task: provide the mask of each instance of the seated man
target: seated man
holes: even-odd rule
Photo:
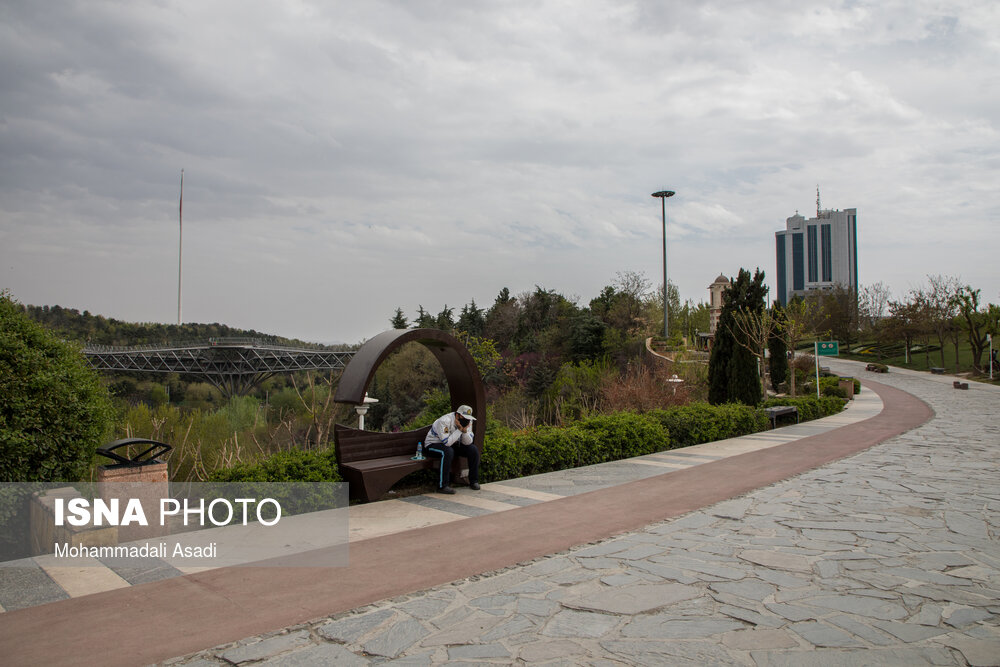
[[[455,412],[446,414],[435,421],[426,437],[424,449],[427,454],[441,457],[438,491],[445,494],[454,494],[455,490],[450,485],[452,463],[456,455],[467,458],[469,466],[469,485],[472,490],[479,490],[479,450],[472,444],[474,436],[472,426],[474,419],[471,407],[462,404]]]

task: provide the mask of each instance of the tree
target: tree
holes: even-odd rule
[[[938,275],[932,276],[928,274],[929,288],[925,293],[926,313],[929,317],[929,329],[934,332],[939,342],[941,366],[945,367],[944,344],[952,325],[953,320],[957,313],[957,303],[956,298],[961,288],[961,283],[957,278]],[[956,356],[956,365],[958,360]]]
[[[822,319],[819,330],[829,330],[834,339],[844,343],[846,352],[850,352],[851,343],[857,339],[858,321],[858,301],[856,293],[851,289],[838,284],[830,291],[823,294],[820,298],[820,311]]]
[[[505,287],[501,290],[494,303],[486,314],[484,336],[495,341],[500,349],[507,349],[511,346],[516,330],[519,317],[520,307],[516,299],[510,296],[509,289]]]
[[[815,328],[816,312],[816,301],[794,297],[783,309],[781,331],[786,347],[789,352],[789,365],[793,367],[790,378],[790,392],[792,396],[796,396],[796,376],[794,370],[794,362],[798,345],[805,337],[813,333]]]
[[[667,321],[671,338],[683,330],[680,321],[681,307],[679,291],[674,283],[667,281],[667,298],[668,314]],[[648,302],[648,314],[650,325],[658,334],[662,335],[662,326],[664,321],[663,306],[663,285],[659,285],[654,300]]]
[[[759,370],[759,378],[762,398],[767,396],[765,365],[764,361],[770,340],[775,334],[775,322],[771,312],[763,308],[755,311],[752,307],[738,310],[733,313],[733,321],[740,335],[735,337],[736,341],[755,356]]]
[[[407,329],[409,325],[407,319],[403,313],[402,308],[397,307],[395,314],[391,319],[390,323],[393,329]]]
[[[436,316],[435,323],[436,328],[445,331],[449,331],[453,329],[455,325],[453,317],[454,308],[449,308],[446,303],[441,312]]]
[[[94,458],[96,448],[106,442],[110,434],[114,415],[109,395],[96,374],[87,364],[77,348],[60,340],[45,328],[31,320],[7,292],[0,292],[0,481],[16,482],[39,481],[78,481],[85,476]]]
[[[520,308],[518,315],[513,344],[519,353],[534,352],[558,356],[562,354],[569,338],[569,322],[579,313],[579,309],[555,291],[536,286],[534,292],[524,294],[519,298]]]
[[[982,371],[982,355],[988,344],[987,334],[997,334],[997,321],[1000,316],[1000,308],[990,303],[984,311],[980,305],[980,298],[981,290],[972,288],[968,285],[961,288],[956,295],[956,304],[962,325],[966,333],[971,347],[974,367],[977,371]]]
[[[586,360],[595,361],[600,359],[606,354],[605,337],[607,326],[604,321],[590,314],[585,313],[577,317],[573,323],[570,333],[570,357],[573,362],[581,362]]]
[[[696,346],[695,340],[698,333],[708,333],[710,326],[710,306],[704,302],[695,303],[689,298],[681,308],[679,315],[675,315],[672,319],[677,325],[682,325],[684,334],[688,341],[688,345]],[[676,330],[681,327],[671,327]]]
[[[882,282],[877,282],[870,285],[865,285],[860,288],[858,299],[858,323],[859,329],[874,337],[886,315],[891,293],[889,287]]]
[[[413,328],[435,328],[436,324],[435,318],[423,309],[422,305],[418,305],[418,315],[413,324]]]
[[[477,307],[474,298],[470,303],[463,307],[456,325],[457,330],[473,336],[482,336],[486,326],[485,314],[483,310]]]
[[[761,388],[754,356],[737,338],[742,336],[734,320],[735,313],[742,311],[759,312],[763,310],[766,290],[763,284],[764,274],[758,268],[753,276],[745,269],[740,269],[738,276],[723,293],[723,305],[709,362],[709,402],[716,404],[731,402],[740,402],[754,406],[761,401]]]
[[[914,337],[919,334],[921,322],[921,308],[918,303],[911,301],[903,302],[889,301],[889,314],[880,333],[881,339],[894,341],[903,340],[905,348],[905,363],[910,364],[910,351]]]

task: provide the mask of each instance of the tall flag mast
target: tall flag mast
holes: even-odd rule
[[[178,273],[178,297],[177,320],[177,324],[180,325],[182,321],[181,301],[182,273],[182,250],[183,246],[182,242],[183,234],[183,194],[184,172],[182,168],[181,173],[179,211],[179,250]]]

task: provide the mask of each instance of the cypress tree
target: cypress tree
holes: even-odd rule
[[[757,269],[752,278],[750,272],[741,268],[737,277],[723,293],[723,306],[717,327],[709,364],[709,403],[716,404],[738,402],[750,405],[757,405],[762,398],[756,357],[740,343],[738,337],[742,336],[734,320],[734,313],[743,310],[759,313],[763,311],[766,289],[763,284],[764,273]]]

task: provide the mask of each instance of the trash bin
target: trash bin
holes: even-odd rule
[[[838,382],[839,388],[844,391],[848,400],[853,400],[854,394],[854,378],[846,378],[842,377]]]

